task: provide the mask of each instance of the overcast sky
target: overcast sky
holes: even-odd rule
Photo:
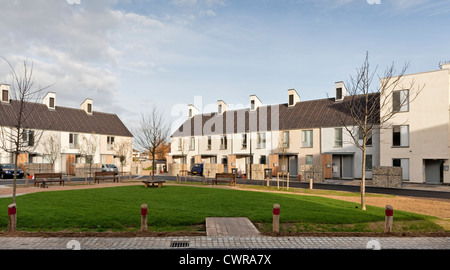
[[[232,108],[248,107],[250,95],[256,94],[265,105],[287,103],[287,90],[294,87],[300,95],[301,100],[319,99],[334,96],[334,81],[346,81],[362,63],[368,50],[372,67],[377,65],[380,73],[393,62],[400,68],[406,62],[411,63],[407,73],[419,72],[438,69],[439,62],[450,60],[450,36],[447,31],[450,20],[450,1],[418,0],[173,0],[1,0],[0,55],[16,66],[26,59],[33,61],[35,84],[53,86],[48,90],[55,92],[57,105],[78,108],[86,97],[94,99],[94,110],[117,114],[130,129],[138,123],[141,114],[149,112],[156,105],[177,125],[187,116],[187,104],[194,104],[203,112],[215,111],[217,100],[222,99]],[[0,63],[0,82],[9,83],[7,75],[11,71],[3,59]]]

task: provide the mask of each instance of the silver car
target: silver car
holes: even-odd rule
[[[115,172],[116,176],[118,173],[118,168],[113,164],[102,164],[102,171],[107,172]]]

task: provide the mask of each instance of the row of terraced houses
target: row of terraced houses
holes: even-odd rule
[[[301,95],[293,88],[284,93],[287,103],[272,105],[264,105],[256,95],[251,95],[248,108],[230,110],[224,100],[217,100],[217,112],[201,114],[194,104],[188,105],[188,118],[171,137],[171,152],[168,158],[169,168],[171,164],[187,164],[187,171],[196,163],[209,163],[222,164],[224,172],[248,173],[249,164],[265,164],[266,168],[272,169],[272,173],[287,171],[291,175],[297,175],[302,165],[313,165],[322,166],[324,178],[349,179],[361,179],[362,169],[362,152],[353,142],[344,125],[351,124],[341,122],[343,112],[333,105],[349,99],[344,82],[335,82],[335,97],[316,100],[301,100]],[[450,64],[443,64],[436,70],[404,75],[402,83],[384,93],[390,96],[385,110],[395,110],[395,116],[372,131],[371,137],[367,141],[366,163],[365,172],[370,179],[373,166],[388,166],[401,167],[403,180],[418,183],[450,183],[449,165],[450,129]],[[413,102],[409,94],[411,82],[422,87],[420,92]],[[376,118],[382,118],[386,111],[382,110]]]

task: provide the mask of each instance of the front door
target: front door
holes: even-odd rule
[[[74,175],[75,173],[75,166],[76,158],[75,154],[70,154],[66,156],[66,174]]]
[[[425,161],[424,159],[425,171],[425,177],[426,183],[431,184],[437,184],[442,183],[443,177],[443,160],[438,160],[426,159]]]

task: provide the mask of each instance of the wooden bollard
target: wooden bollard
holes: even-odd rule
[[[278,204],[274,204],[273,209],[273,232],[279,233],[279,221],[280,209],[280,205]]]
[[[146,204],[142,204],[141,207],[141,231],[147,231],[147,206]]]
[[[385,231],[383,232],[387,233],[392,232],[393,220],[393,207],[390,205],[386,205],[385,214]]]
[[[17,210],[16,205],[15,203],[8,205],[8,230],[9,232],[13,232],[16,231]]]
[[[309,189],[312,190],[313,190],[313,179],[309,179]]]

